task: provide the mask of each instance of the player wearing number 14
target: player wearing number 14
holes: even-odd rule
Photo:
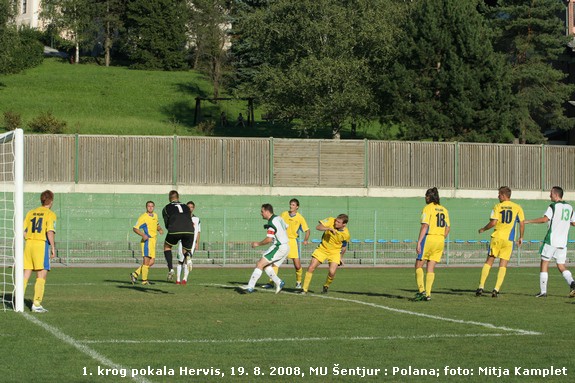
[[[50,269],[50,259],[55,257],[56,253],[55,244],[55,237],[56,215],[51,209],[54,198],[53,191],[47,190],[42,192],[40,198],[42,206],[36,208],[28,212],[25,218],[24,225],[24,236],[26,241],[24,252],[24,294],[29,279],[33,271],[36,271],[36,282],[35,282],[33,303],[31,309],[33,312],[42,313],[48,311],[41,306],[44,294],[44,290],[47,274]]]

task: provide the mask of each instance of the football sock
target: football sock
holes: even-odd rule
[[[306,273],[304,279],[303,287],[302,290],[306,292],[307,292],[310,284],[313,277],[313,273],[307,272]]]
[[[300,268],[296,270],[296,281],[297,283],[301,283],[302,279],[303,270],[300,266]]]
[[[147,281],[148,280],[149,266],[147,265],[143,265],[142,268],[142,279],[143,281]]]
[[[27,286],[28,284],[28,279],[24,279],[24,290],[23,292],[25,296]]]
[[[264,270],[266,273],[270,278],[274,284],[278,285],[281,283],[281,279],[276,275],[275,270],[277,268],[268,266]]]
[[[334,279],[334,277],[330,277],[329,273],[326,279],[326,281],[324,285],[324,286],[329,287],[333,281]]]
[[[138,277],[142,272],[143,265],[140,266],[140,267],[136,269],[133,273],[134,274],[137,279]]]
[[[164,254],[167,264],[167,266],[170,271],[173,270],[172,255],[172,250],[166,250],[165,249]]]
[[[416,268],[415,272],[416,276],[416,282],[418,290],[421,294],[424,290],[425,292],[424,277],[424,273],[423,268]]]
[[[574,280],[572,276],[572,273],[568,270],[564,270],[566,271],[562,272],[562,275],[567,282],[568,285],[572,285],[571,284]]]
[[[262,274],[262,270],[255,268],[250,278],[248,285],[249,288],[254,288],[258,280]]]
[[[490,272],[491,266],[488,264],[484,264],[482,269],[480,281],[479,288],[483,289],[487,278]]]
[[[183,279],[185,281],[189,280],[188,279],[189,274],[189,270],[188,265],[183,265],[184,274]]]
[[[499,267],[497,278],[497,281],[495,286],[495,290],[500,291],[501,286],[503,283],[506,273],[506,267]]]
[[[182,269],[182,264],[180,263],[178,263],[176,269],[176,281],[179,282],[180,282],[180,276]]]
[[[540,272],[540,292],[544,294],[547,292],[548,273],[549,272]]]
[[[432,288],[434,281],[435,277],[435,273],[432,273],[428,272],[426,278],[426,286],[425,290],[428,297],[429,296],[431,295]]]
[[[36,280],[34,292],[34,299],[33,304],[36,306],[41,306],[41,301],[42,303],[45,287],[45,281],[47,281],[43,278],[37,278]]]

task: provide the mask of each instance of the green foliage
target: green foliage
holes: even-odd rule
[[[124,25],[126,29],[126,40],[124,49],[132,62],[132,68],[137,69],[170,70],[182,70],[188,68],[186,46],[187,42],[186,27],[189,9],[186,0],[158,0],[151,2],[147,0],[133,0],[128,3]]]
[[[491,34],[477,10],[478,1],[438,0],[412,3],[411,13],[405,31],[397,60],[388,73],[383,76],[381,90],[384,114],[381,121],[399,124],[402,129],[402,138],[410,140],[430,139],[441,141],[451,140],[468,141],[508,142],[512,140],[510,115],[511,101],[511,90],[507,74],[507,68],[499,55],[495,54],[490,43]]]
[[[255,95],[270,113],[284,119],[301,119],[304,126],[315,128],[329,126],[334,137],[339,137],[343,123],[352,119],[372,119],[377,111],[373,90],[375,86],[372,64],[385,62],[396,43],[394,36],[397,27],[394,23],[399,12],[394,2],[379,0],[376,6],[371,2],[360,0],[350,1],[306,0],[295,2],[287,0],[272,1],[267,7],[248,8],[239,14],[236,32],[241,38],[239,54],[236,58],[236,68],[240,72],[236,79],[242,83],[238,88],[241,92]]]
[[[194,37],[194,53],[193,68],[207,74],[212,81],[213,87],[213,97],[219,97],[220,88],[224,75],[227,70],[227,46],[226,48],[229,24],[229,8],[231,4],[228,0],[195,0],[190,10],[190,17],[189,28],[191,33]]]
[[[36,66],[42,62],[43,58],[43,45],[38,41],[40,34],[28,28],[22,28],[18,31],[12,20],[14,13],[11,0],[0,0],[0,74],[17,73],[25,69]]]
[[[44,56],[44,47],[40,40],[41,40],[42,33],[34,29],[26,27],[21,27],[18,32],[20,43],[15,47],[13,52],[15,65],[21,70],[38,66],[43,62]]]
[[[67,124],[65,121],[58,120],[50,111],[42,113],[28,123],[28,127],[32,132],[39,133],[59,134],[63,133],[65,128]]]
[[[21,114],[18,113],[13,111],[5,111],[3,114],[4,122],[4,126],[7,131],[15,130],[15,129],[23,127],[22,126],[22,118]]]
[[[506,0],[499,2],[500,6],[493,8],[488,15],[497,34],[494,47],[505,54],[511,67],[509,71],[515,97],[512,108],[513,114],[514,136],[522,143],[541,143],[545,141],[543,132],[550,130],[567,130],[575,127],[575,119],[566,116],[564,108],[565,103],[575,91],[575,85],[565,83],[566,74],[553,67],[561,58],[566,49],[569,38],[564,35],[564,25],[559,16],[564,13],[564,6],[560,1],[550,0],[531,1],[525,0]]]
[[[88,45],[92,42],[91,37],[96,27],[93,22],[94,14],[94,3],[90,0],[43,0],[42,5],[42,10],[40,15],[47,23],[51,24],[56,34],[63,34],[72,42],[75,49],[75,63],[79,62],[80,47]]]

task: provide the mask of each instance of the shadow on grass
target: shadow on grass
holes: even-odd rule
[[[396,299],[410,300],[411,298],[409,297],[398,295],[382,293],[364,292],[343,291],[339,291],[333,290],[333,292],[350,295],[358,295],[376,297],[382,297]]]
[[[163,284],[167,284],[169,282],[159,281],[161,282],[154,281],[150,281],[151,283],[147,285],[143,285],[139,284],[134,285],[133,286],[131,282],[115,280],[105,280],[105,282],[109,282],[111,283],[118,284],[117,288],[122,289],[130,289],[145,293],[164,294],[175,294],[157,287],[157,283]]]

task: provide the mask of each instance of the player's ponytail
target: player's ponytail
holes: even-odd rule
[[[439,190],[435,187],[434,187],[427,190],[425,196],[426,198],[429,202],[430,203],[440,204],[440,199],[438,191]]]

